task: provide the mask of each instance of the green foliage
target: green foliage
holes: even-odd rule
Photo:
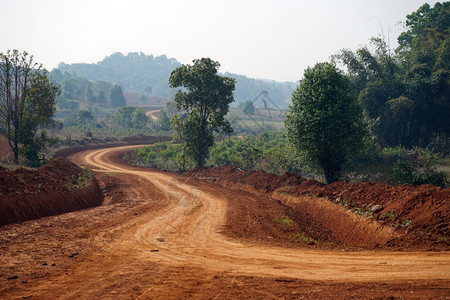
[[[289,235],[289,240],[293,241],[291,242],[302,243],[318,243],[318,241],[312,238],[306,236],[300,233],[294,233]]]
[[[175,171],[189,167],[193,165],[189,161],[185,160],[182,156],[181,145],[174,145],[169,142],[164,142],[162,143],[157,143],[151,146],[146,146],[133,150],[129,159],[130,162],[140,166],[157,168],[167,170]]]
[[[57,106],[58,106],[60,110],[65,111],[73,112],[78,110],[79,108],[79,102],[77,101],[65,98],[59,98],[57,101]]]
[[[123,94],[122,88],[118,85],[116,85],[118,84],[114,85],[110,92],[109,97],[111,102],[111,106],[116,107],[122,107],[126,105],[126,100]]]
[[[60,89],[49,80],[47,71],[37,64],[33,62],[33,56],[29,56],[26,52],[21,53],[17,50],[8,50],[6,54],[0,52],[0,126],[5,129],[5,136],[7,137],[9,145],[14,155],[14,162],[18,164],[19,152],[32,153],[24,149],[33,143],[33,152],[40,144],[37,140],[36,135],[39,128],[45,126],[50,123],[55,110],[55,102],[60,93]]]
[[[101,61],[96,64],[87,64],[83,63],[71,64],[66,64],[62,63],[58,66],[59,74],[76,74],[87,79],[92,81],[99,80],[110,82],[120,82],[124,90],[137,93],[143,93],[166,99],[172,99],[174,91],[168,84],[167,79],[170,76],[171,72],[181,65],[176,59],[168,57],[164,55],[160,56],[147,55],[143,53],[138,53],[134,52],[126,55],[118,52],[106,57]],[[271,96],[271,98],[278,107],[286,107],[290,96],[296,84],[290,82],[282,82],[254,79],[240,75],[225,73],[225,76],[236,79],[236,90],[234,94],[235,99],[241,102],[255,97],[262,91],[268,91]],[[109,90],[104,92],[108,95]]]
[[[85,97],[85,99],[91,102],[96,102],[97,100],[97,99],[94,94],[93,92],[92,85],[90,84],[88,84],[86,88]]]
[[[253,115],[255,111],[255,108],[253,102],[250,100],[246,100],[248,101],[244,102],[243,107],[243,111],[244,113],[249,115]]]
[[[170,119],[169,118],[167,114],[164,110],[161,110],[159,114],[159,117],[156,123],[157,123],[158,128],[156,128],[160,131],[170,131],[171,129]]]
[[[21,147],[20,152],[25,158],[25,164],[30,167],[38,167],[48,162],[48,161],[43,154],[40,157],[40,151],[46,147],[54,145],[57,141],[57,138],[49,138],[45,132],[46,131],[42,131],[39,135],[35,136],[29,143],[25,144]]]
[[[321,63],[312,68],[308,68],[305,72],[304,76],[292,97],[292,104],[285,120],[289,141],[294,145],[298,152],[303,154],[310,160],[307,160],[311,167],[316,167],[322,169],[327,182],[330,183],[339,179],[342,167],[350,153],[362,147],[362,141],[364,134],[364,125],[362,119],[362,112],[360,107],[351,95],[347,78],[338,71],[334,65],[327,63]]]
[[[379,215],[378,219],[382,220],[389,219],[387,220],[392,220],[394,216],[394,213],[391,211],[387,212],[386,212]]]
[[[346,175],[345,180],[385,182],[391,184],[402,184],[406,183],[414,185],[427,184],[431,184],[442,187],[448,186],[446,172],[436,170],[436,163],[439,157],[431,149],[425,148],[417,148],[410,150],[401,146],[381,148],[373,142],[366,141],[365,147],[359,152],[351,155],[349,162],[344,169]]]
[[[92,114],[89,110],[79,110],[77,113],[77,125],[86,126],[86,127],[92,125],[94,122],[94,118]]]
[[[272,131],[270,132],[265,132],[256,137],[253,136],[228,138],[217,143],[211,148],[211,154],[209,164],[216,166],[224,166],[231,165],[248,170],[262,170],[271,173],[299,172],[303,171],[298,167],[298,162],[293,150],[289,146],[284,132],[280,131]]]
[[[93,178],[93,174],[91,170],[87,169],[83,169],[81,174],[77,177],[73,175],[70,181],[69,181],[64,184],[70,191],[83,188],[87,186],[91,183]]]
[[[449,30],[450,18],[450,2],[437,3],[431,8],[428,4],[424,4],[415,12],[407,16],[406,25],[407,30],[399,35],[398,40],[399,46],[396,50],[396,55],[388,48],[384,40],[377,38],[371,40],[374,47],[374,53],[365,48],[359,49],[354,53],[348,50],[343,50],[332,59],[343,65],[350,80],[353,92],[362,104],[372,126],[372,133],[376,135],[382,146],[426,147],[435,136],[450,135],[450,105],[448,96],[450,92],[450,34]]]
[[[194,60],[192,65],[183,65],[174,70],[169,77],[169,82],[171,87],[185,87],[186,91],[179,90],[175,95],[174,100],[178,109],[186,112],[185,118],[178,115],[172,116],[172,126],[175,132],[175,139],[182,143],[182,149],[183,153],[195,161],[197,167],[202,168],[209,155],[209,151],[214,142],[214,132],[231,133],[232,129],[230,123],[225,118],[229,108],[229,104],[234,101],[233,96],[233,91],[235,87],[235,81],[228,77],[224,77],[217,74],[220,64],[208,58],[203,58],[198,60]]]
[[[219,166],[226,166],[231,165],[242,168],[247,169],[252,169],[256,168],[256,162],[260,159],[261,155],[261,150],[256,145],[254,137],[248,137],[244,139],[227,139],[219,143],[212,148],[211,153],[211,164]]]
[[[406,183],[414,185],[431,184],[445,188],[447,185],[447,179],[445,173],[436,170],[432,163],[435,157],[431,151],[427,149],[421,149],[417,148],[413,151],[395,161],[393,169],[393,177],[396,182],[401,183]]]
[[[137,107],[125,106],[116,111],[114,115],[111,117],[111,121],[117,126],[125,128],[145,128],[150,120],[149,118],[142,109]]]
[[[280,217],[276,217],[274,220],[275,223],[282,226],[291,225],[293,221],[287,216],[284,216]]]
[[[105,94],[101,89],[98,94],[97,98],[96,98],[98,103],[102,103],[103,104],[107,102],[107,100]]]

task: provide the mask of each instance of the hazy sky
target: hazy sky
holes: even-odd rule
[[[191,63],[195,58],[209,57],[221,63],[220,71],[241,74],[249,77],[271,79],[281,81],[296,81],[300,79],[305,68],[316,63],[329,60],[329,56],[344,48],[356,49],[368,43],[369,38],[381,35],[381,24],[386,38],[390,37],[391,47],[396,48],[395,39],[404,28],[397,23],[405,20],[406,15],[418,9],[425,1],[411,0],[193,0],[0,0],[0,53],[10,49],[18,49],[34,55],[35,60],[50,70],[61,62],[70,63],[82,62],[95,63],[115,52],[141,52],[156,56],[164,54],[183,63]],[[427,1],[432,6],[438,1]]]

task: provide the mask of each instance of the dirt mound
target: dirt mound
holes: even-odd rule
[[[392,247],[412,249],[448,249],[450,245],[449,234],[450,212],[450,188],[443,189],[429,185],[416,186],[406,185],[393,186],[386,184],[337,182],[327,185],[316,181],[312,179],[306,180],[297,174],[274,175],[258,171],[245,171],[232,167],[219,167],[192,171],[186,175],[201,179],[211,181],[229,188],[243,190],[257,194],[270,194],[272,198],[280,200],[294,209],[307,214],[323,227],[332,231],[334,236],[341,242],[348,245],[364,246],[369,248],[383,245]]]
[[[398,245],[414,243],[426,243],[432,245],[450,245],[449,235],[450,213],[450,188],[444,189],[430,185],[415,186],[407,185],[401,185],[393,186],[381,183],[358,183],[336,182],[329,185],[325,185],[312,181],[308,181],[295,187],[284,189],[286,193],[299,196],[304,195],[313,195],[319,197],[325,197],[329,200],[345,207],[353,212],[375,220],[380,223],[395,228],[398,232],[403,234],[403,238],[399,238],[390,242],[391,245]]]
[[[296,173],[287,173],[283,175],[270,174],[262,171],[244,171],[241,169],[230,166],[226,167],[222,167],[208,168],[200,170],[194,170],[190,171],[185,175],[191,176],[210,181],[219,183],[225,186],[229,183],[235,188],[237,187],[240,189],[255,192],[262,192],[266,193],[271,192],[279,188],[287,186],[294,186],[300,184],[306,180],[300,175]]]
[[[42,166],[37,170],[41,172],[48,175],[54,178],[65,179],[76,175],[80,175],[82,173],[82,169],[78,166],[70,161],[63,158],[55,158],[49,163]]]
[[[53,160],[49,163],[36,170],[30,170],[23,168],[12,171],[4,168],[0,168],[0,225],[24,221],[86,208],[101,204],[103,197],[97,182],[90,171],[84,170],[69,161],[62,158],[58,158]]]

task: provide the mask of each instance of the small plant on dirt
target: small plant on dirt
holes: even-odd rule
[[[372,212],[370,211],[370,207],[365,208],[367,209],[359,208],[357,211],[357,213],[363,216],[368,217],[372,217]]]
[[[291,219],[287,216],[284,216],[280,217],[276,217],[274,220],[275,224],[276,222],[277,224],[282,226],[289,225],[293,222],[292,219]]]
[[[351,200],[347,198],[343,200],[345,201],[343,203],[344,207],[347,207],[349,205],[350,201]]]
[[[299,233],[292,233],[294,234],[290,234],[288,238],[290,241],[298,243],[314,243],[314,244],[318,243],[318,241],[312,238],[304,236],[303,234]]]
[[[448,236],[441,236],[437,237],[437,240],[443,242],[443,241],[447,241],[448,240]]]
[[[407,219],[393,226],[396,227],[402,227],[409,226],[411,223],[411,219]]]
[[[390,212],[383,213],[377,218],[384,221],[385,219],[392,220],[394,215],[392,211],[388,211]]]
[[[77,189],[82,188],[86,186],[90,183],[93,176],[92,172],[91,171],[87,169],[83,169],[81,174],[75,180],[75,176],[73,174],[70,181],[65,184],[65,185],[71,192],[73,189]]]

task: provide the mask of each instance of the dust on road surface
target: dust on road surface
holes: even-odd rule
[[[112,159],[116,153],[131,148],[128,146],[81,152],[71,156],[71,160],[84,167],[91,168],[106,181],[109,177],[123,187],[124,197],[137,203],[132,208],[122,203],[107,211],[108,216],[94,222],[97,217],[89,217],[91,209],[70,214],[70,222],[79,221],[69,230],[70,236],[79,237],[79,242],[73,239],[68,242],[58,228],[51,227],[53,233],[45,235],[50,247],[68,248],[68,243],[81,254],[74,259],[54,258],[62,268],[35,276],[25,283],[6,279],[5,268],[1,269],[3,277],[0,288],[0,298],[28,297],[41,298],[88,298],[95,297],[117,298],[183,298],[192,296],[212,298],[225,296],[255,298],[309,298],[338,296],[363,296],[386,297],[399,295],[445,297],[450,296],[450,255],[442,252],[423,252],[411,253],[374,251],[350,252],[275,247],[230,238],[221,233],[226,223],[227,199],[238,197],[250,197],[204,182],[191,183],[185,178],[157,171],[139,169],[119,163]],[[22,260],[33,255],[20,257],[19,248],[28,242],[22,240],[0,249],[5,252],[0,261],[19,273],[22,268],[31,266]],[[38,252],[37,256],[42,261],[46,256]],[[36,251],[45,251],[38,247]]]

